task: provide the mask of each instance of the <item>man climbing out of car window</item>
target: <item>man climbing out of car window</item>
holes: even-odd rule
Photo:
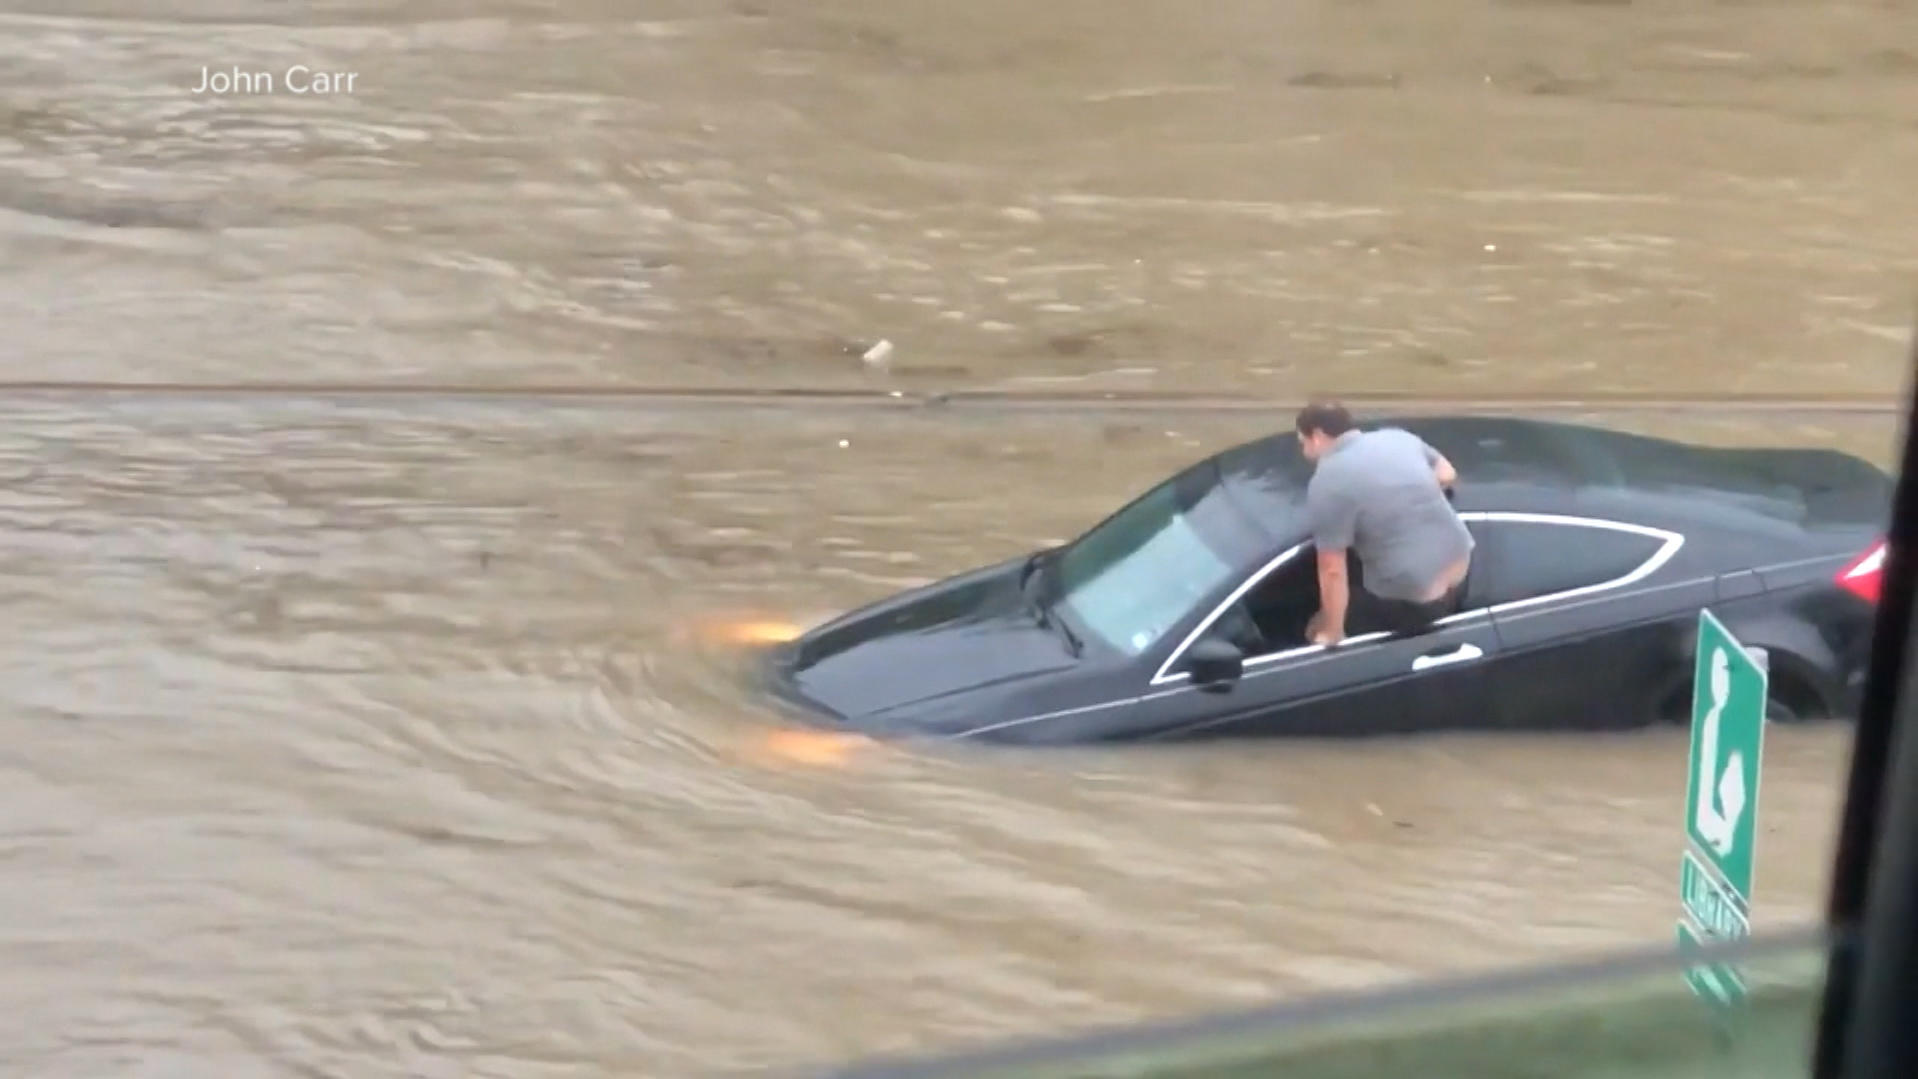
[[[1450,461],[1419,437],[1397,427],[1360,432],[1347,409],[1334,402],[1314,402],[1299,410],[1295,426],[1305,456],[1315,464],[1305,499],[1310,531],[1317,553],[1320,608],[1306,627],[1311,642],[1330,646],[1345,638],[1348,621],[1401,634],[1422,633],[1438,619],[1456,612],[1474,547],[1471,534],[1452,506],[1450,492],[1458,477]],[[1356,551],[1361,586],[1353,589],[1348,578],[1348,550]]]

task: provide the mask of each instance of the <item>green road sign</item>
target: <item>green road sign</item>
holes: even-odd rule
[[[1687,968],[1684,977],[1695,993],[1708,998],[1721,1005],[1736,1005],[1746,998],[1747,987],[1738,971],[1728,963],[1708,962]],[[1701,936],[1682,920],[1677,925],[1678,946],[1681,954],[1695,953],[1704,946]]]
[[[1757,810],[1768,684],[1766,667],[1742,646],[1708,610],[1702,610],[1699,620],[1686,803],[1686,828],[1691,848],[1745,908],[1749,907],[1753,884]]]
[[[1746,650],[1707,609],[1700,612],[1694,680],[1693,713],[1684,815],[1687,844],[1680,863],[1681,917],[1676,925],[1680,952],[1696,951],[1704,943],[1748,937],[1755,861],[1756,821],[1769,678],[1762,654]],[[1688,968],[1685,977],[1695,993],[1727,1006],[1744,1000],[1746,990],[1737,970],[1727,963],[1707,963]]]

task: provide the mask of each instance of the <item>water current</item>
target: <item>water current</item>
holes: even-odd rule
[[[1711,410],[1743,394],[1894,403],[1918,250],[1918,10],[1907,4],[1320,2],[815,2],[3,0],[0,37],[0,589],[8,609],[0,652],[0,1060],[17,1076],[579,1077],[732,1073],[1034,1034],[1667,940],[1676,908],[1685,732],[1020,755],[871,752],[828,764],[767,755],[768,709],[742,686],[727,623],[807,620],[1082,529],[1171,467],[1277,425],[1306,392],[1693,396],[1696,410],[1590,413],[1602,423],[1717,442],[1838,445],[1885,464],[1898,433],[1886,414]],[[1815,917],[1849,731],[1778,728],[1766,744],[1758,928]],[[391,387],[1208,393],[1272,411],[840,407],[799,398],[740,408],[629,398],[381,396]],[[99,393],[104,384],[354,384],[355,395]],[[259,93],[195,94],[204,70],[272,75]],[[356,74],[350,91],[308,94],[291,67]]]

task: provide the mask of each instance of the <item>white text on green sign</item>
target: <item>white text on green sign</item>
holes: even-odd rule
[[[1686,915],[1708,935],[1723,939],[1742,937],[1749,935],[1749,915],[1746,903],[1716,880],[1691,851],[1686,851],[1681,862],[1681,899]]]

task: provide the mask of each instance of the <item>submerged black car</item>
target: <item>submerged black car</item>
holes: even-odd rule
[[[920,587],[837,618],[772,651],[765,672],[776,695],[824,726],[884,738],[925,737],[1045,744],[1231,737],[1348,736],[1464,729],[1542,730],[1614,728],[1688,719],[1697,616],[1707,607],[1745,644],[1768,649],[1774,720],[1853,716],[1863,678],[1893,479],[1864,460],[1834,450],[1715,448],[1573,424],[1504,418],[1441,416],[1380,421],[1418,433],[1453,462],[1459,474],[1455,504],[1478,541],[1461,611],[1419,635],[1397,636],[1357,623],[1331,648],[1308,643],[1304,626],[1318,607],[1316,563],[1304,526],[1303,497],[1312,469],[1290,431],[1233,447],[1178,472],[1069,543]]]

